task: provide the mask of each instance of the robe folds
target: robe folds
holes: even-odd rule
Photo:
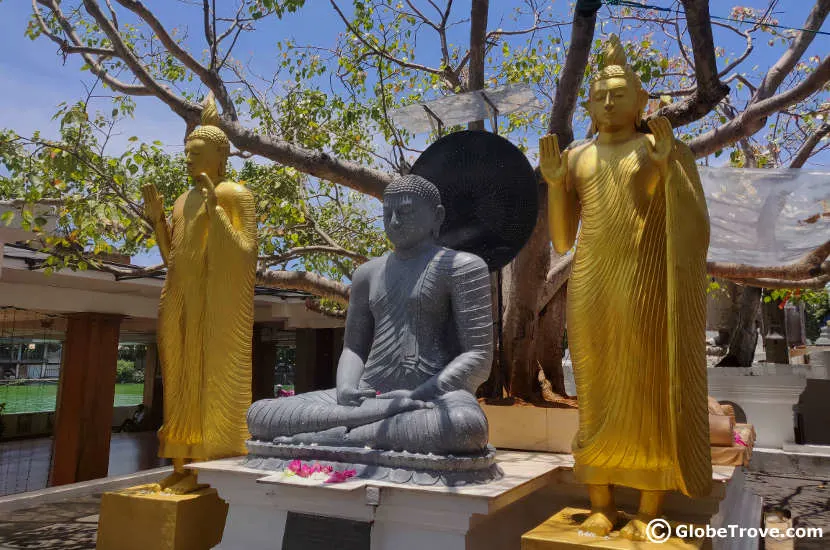
[[[659,177],[652,194],[642,188],[642,170],[656,169],[648,154],[648,142],[644,137],[601,158],[568,182],[573,190],[567,214],[575,220],[581,215],[582,224],[568,288],[567,327],[579,403],[579,428],[573,444],[576,477],[585,484],[622,485],[641,490],[678,490],[691,497],[708,494],[712,485],[707,408],[707,379],[705,358],[706,256],[709,240],[708,215],[701,185],[692,154],[682,142],[676,141],[669,160],[667,175]]]
[[[174,206],[172,218],[172,235],[167,277],[162,293],[159,311],[158,340],[164,388],[164,423],[159,433],[161,457],[205,460],[246,454],[245,442],[249,436],[246,423],[246,413],[251,401],[253,301],[257,256],[256,223],[253,195],[243,186],[229,181],[216,185],[217,207],[209,216],[199,189],[192,189],[180,196]]]

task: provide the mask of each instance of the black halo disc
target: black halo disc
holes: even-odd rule
[[[444,136],[429,146],[413,165],[411,172],[430,181],[438,188],[446,213],[446,218],[441,228],[439,242],[446,247],[473,253],[483,258],[492,272],[509,263],[527,242],[536,224],[538,209],[538,185],[534,171],[524,154],[508,140],[486,131],[461,131]]]

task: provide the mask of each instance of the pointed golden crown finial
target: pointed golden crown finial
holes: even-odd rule
[[[604,52],[604,58],[600,68],[603,69],[610,66],[619,66],[624,67],[628,65],[624,48],[619,38],[616,34],[611,34],[609,38],[605,43],[603,48]]]
[[[218,127],[220,120],[219,113],[215,101],[213,92],[211,91],[205,99],[203,103],[203,107],[201,115],[201,125],[206,126],[213,126]]]
[[[218,147],[221,153],[227,157],[229,155],[230,147],[229,139],[219,126],[220,122],[220,118],[218,110],[214,100],[214,96],[211,91],[203,102],[203,107],[201,115],[201,125],[194,130],[188,137],[188,140],[195,139],[201,139]]]

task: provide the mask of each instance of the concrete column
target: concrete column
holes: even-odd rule
[[[333,388],[335,384],[337,363],[343,346],[344,328],[328,328],[326,329],[297,329],[296,346],[295,388],[298,393],[310,391]]]
[[[314,377],[316,369],[315,366],[317,354],[316,341],[316,330],[312,329],[296,329],[296,336],[295,386],[295,393],[305,393],[314,389]]]
[[[154,386],[153,381],[156,375],[157,369],[157,344],[152,343],[147,344],[144,362],[144,374],[143,403],[148,410],[152,409],[154,398]]]
[[[154,342],[148,344],[146,349],[144,373],[145,374],[143,394],[143,403],[146,407],[145,418],[143,426],[148,427],[156,428],[160,427],[163,414],[162,399],[162,394],[160,382],[160,367],[158,357],[158,345]]]
[[[277,358],[276,332],[281,328],[282,323],[255,323],[253,334],[252,357],[252,401],[274,397],[274,377]]]
[[[50,479],[51,485],[59,485],[107,477],[108,467],[120,324],[122,316],[96,313],[76,313],[68,316],[66,336],[63,348],[54,432],[53,462]]]

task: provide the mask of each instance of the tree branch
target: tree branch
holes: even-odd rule
[[[90,67],[90,71],[115,91],[129,95],[138,96],[145,96],[154,95],[153,91],[144,86],[129,84],[109,75],[106,68],[102,64],[103,59],[94,57],[88,52],[82,50],[87,48],[83,43],[62,11],[56,0],[32,0],[33,13],[43,34],[60,46],[65,53],[75,53],[64,50],[70,43],[52,33],[42,16],[37,4],[44,6],[54,15],[57,21],[71,42],[71,47],[80,49],[77,53],[81,54],[82,58]],[[106,55],[110,56],[117,55],[114,49]]]
[[[790,164],[790,168],[801,168],[806,162],[809,159],[815,148],[822,139],[830,133],[830,123],[824,122],[818,129],[805,140],[794,156]]]
[[[349,297],[349,287],[343,283],[329,279],[316,274],[304,271],[286,271],[264,270],[260,269],[257,273],[257,284],[262,286],[308,292],[317,296],[330,299],[347,306]]]
[[[735,118],[717,128],[699,136],[688,144],[697,158],[709,155],[742,138],[752,135],[761,129],[765,123],[765,118],[771,114],[803,100],[822,88],[830,79],[830,56],[827,56],[815,70],[796,86],[769,98],[753,103]]]
[[[571,272],[573,260],[573,253],[566,256],[559,256],[556,260],[552,259],[555,263],[548,272],[546,276],[545,288],[543,289],[540,300],[538,302],[538,313],[540,314],[543,309],[547,307],[550,302],[569,279]],[[551,256],[556,254],[551,248]]]
[[[308,298],[305,303],[307,309],[314,312],[330,317],[338,319],[346,319],[346,312],[344,311],[334,309],[325,307],[321,304],[319,300]]]
[[[282,254],[270,256],[264,256],[259,259],[264,265],[269,266],[278,265],[299,257],[312,254],[327,254],[347,257],[354,260],[359,263],[364,263],[369,260],[366,256],[343,248],[338,246],[331,246],[314,245],[294,248]]]
[[[489,0],[473,0],[471,8],[471,20],[467,90],[469,91],[480,90],[484,89],[485,44],[489,5]],[[468,130],[484,130],[484,121],[479,120],[468,123]]]
[[[360,42],[376,55],[399,66],[432,74],[442,77],[448,83],[452,89],[463,86],[457,76],[450,67],[446,67],[442,70],[415,63],[402,60],[395,57],[374,45],[369,41],[360,33],[354,27],[342,11],[334,0],[330,0],[331,4],[352,35],[356,37]]]
[[[208,38],[208,44],[211,49],[211,69],[203,66],[186,51],[179,43],[174,40],[154,14],[139,0],[115,0],[120,4],[134,13],[146,23],[169,53],[195,74],[212,91],[223,110],[223,115],[228,117],[232,120],[238,120],[236,108],[225,87],[215,70],[215,55],[216,41],[210,33],[210,25],[208,15],[205,15],[206,34]]]
[[[102,11],[100,6],[96,0],[83,0],[83,5],[109,39],[116,53],[124,62],[139,81],[157,97],[170,107],[173,111],[186,121],[192,121],[198,119],[200,112],[200,107],[173,93],[171,89],[155,80],[129,47],[125,43],[118,30]],[[118,0],[126,3],[131,0]]]
[[[571,38],[564,65],[560,76],[557,85],[548,128],[548,133],[557,135],[560,146],[563,150],[574,139],[572,121],[580,90],[589,58],[596,25],[596,11],[590,12],[583,12],[577,9],[574,14]]]
[[[816,36],[816,32],[809,32],[819,30],[830,12],[830,0],[818,0],[815,4],[803,26],[805,30],[797,34],[788,48],[775,64],[770,68],[756,92],[752,102],[756,102],[769,98],[774,94],[785,78],[792,70],[801,58],[808,46],[812,43]]]
[[[652,117],[665,116],[670,120],[672,127],[677,128],[703,118],[729,93],[729,87],[720,81],[714,47],[714,40],[708,0],[681,0],[686,14],[688,32],[691,40],[694,59],[695,76],[697,84],[692,95],[683,101],[668,105],[658,110]]]
[[[284,141],[273,139],[250,130],[238,122],[229,122],[223,118],[220,123],[233,144],[238,148],[294,168],[309,175],[347,186],[359,192],[381,198],[385,188],[392,179],[392,174],[347,161],[341,161],[324,152],[306,149]]]
[[[784,266],[762,267],[734,263],[714,262],[707,262],[707,271],[712,276],[734,280],[767,279],[776,279],[794,282],[830,274],[830,264],[826,263],[830,250],[830,241],[827,241],[796,263]]]
[[[746,279],[726,279],[742,285],[770,289],[794,289],[798,288],[803,289],[805,288],[818,289],[824,288],[827,283],[830,282],[830,275],[822,275],[822,276],[794,281],[781,279],[754,278]]]

